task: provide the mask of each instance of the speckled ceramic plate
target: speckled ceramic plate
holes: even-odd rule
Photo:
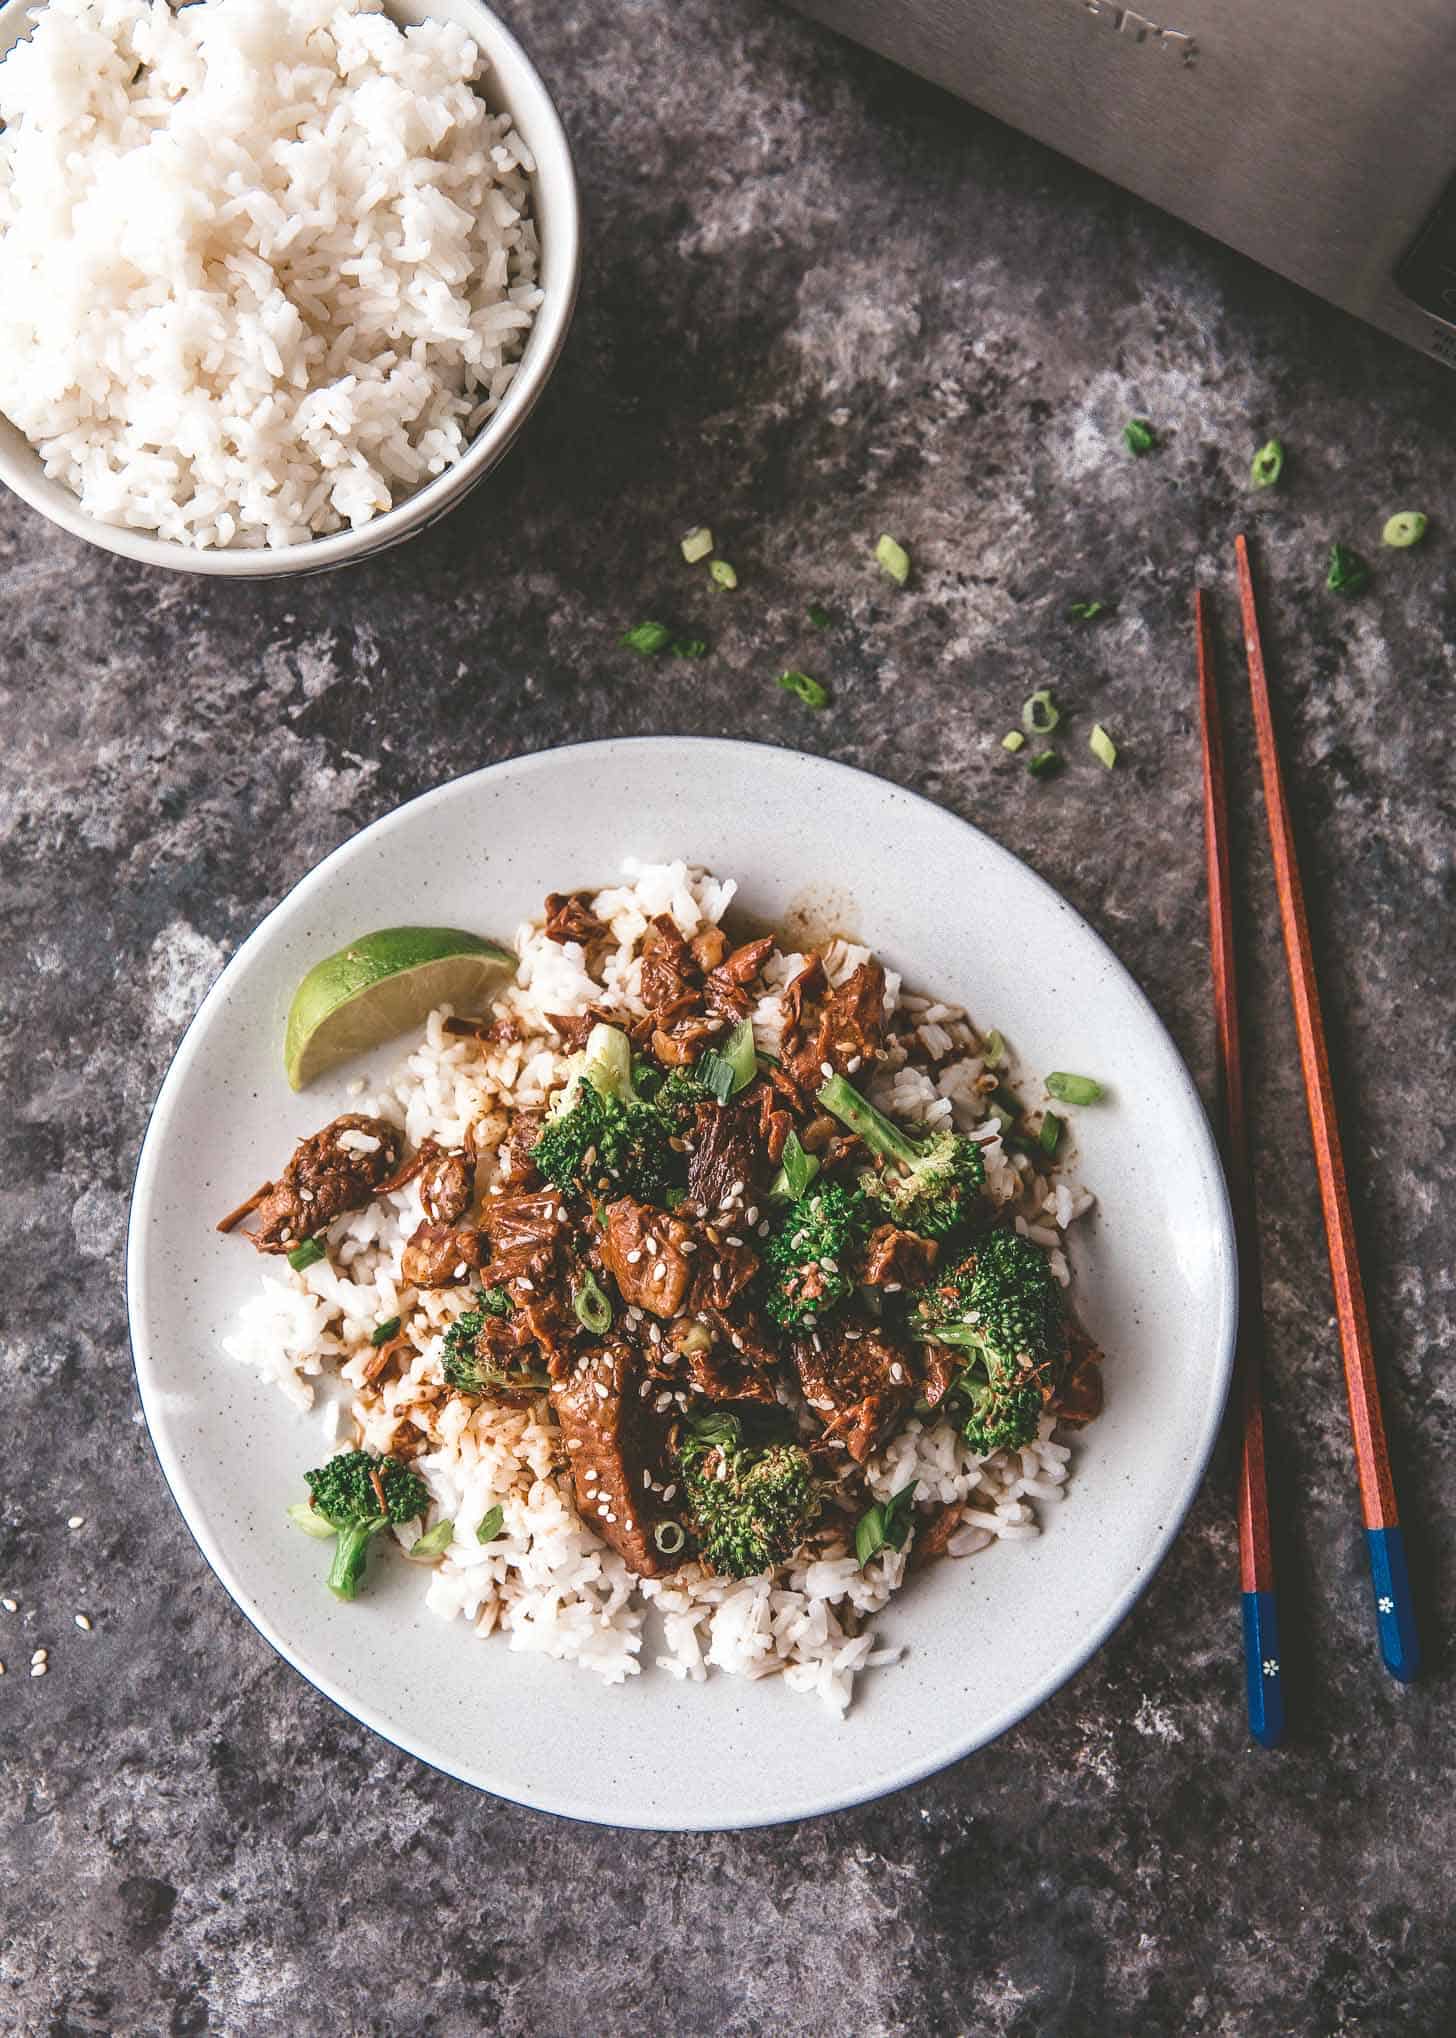
[[[1097,936],[1041,879],[979,832],[920,798],[852,770],[781,750],[725,742],[664,739],[595,744],[518,759],[439,788],[365,830],[307,876],[247,941],[204,1001],[164,1082],[140,1161],[128,1244],[131,1327],[141,1396],[162,1469],[204,1555],[250,1621],[315,1686],[388,1739],[469,1783],[550,1812],[629,1827],[707,1829],[789,1820],[859,1802],[911,1782],[980,1747],[1042,1702],[1098,1648],[1146,1585],[1191,1503],[1215,1435],[1230,1372],[1237,1279],[1222,1175],[1196,1090],[1145,997]],[[629,855],[687,856],[740,879],[744,907],[768,921],[852,930],[915,984],[955,999],[1009,1036],[1029,1070],[1069,1067],[1097,1073],[1114,1097],[1079,1116],[1083,1176],[1099,1195],[1099,1213],[1075,1228],[1079,1307],[1107,1353],[1105,1414],[1078,1441],[1068,1500],[1045,1511],[1045,1534],[934,1567],[891,1604],[878,1629],[908,1649],[903,1664],[863,1676],[844,1722],[774,1680],[683,1685],[654,1668],[620,1688],[431,1616],[417,1569],[378,1562],[366,1598],[343,1607],[321,1589],[318,1545],[289,1531],[283,1513],[322,1447],[319,1427],[221,1353],[220,1339],[258,1272],[254,1255],[210,1226],[247,1186],[344,1105],[349,1068],[300,1098],[287,1091],[280,1059],[285,1015],[294,984],[313,961],[362,929],[411,921],[468,926],[507,937],[548,891],[604,882]]]

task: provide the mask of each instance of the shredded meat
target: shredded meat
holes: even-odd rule
[[[541,1192],[487,1197],[482,1205],[480,1223],[489,1236],[496,1256],[504,1256],[521,1247],[555,1246],[566,1227],[566,1216],[560,1196],[553,1190]]]
[[[737,1022],[747,1016],[751,1008],[747,987],[759,973],[775,947],[775,938],[770,934],[738,947],[716,968],[709,973],[705,981],[705,998],[710,1010]]]
[[[761,1164],[758,1145],[759,1105],[742,1096],[723,1106],[707,1100],[695,1106],[693,1147],[688,1159],[688,1195],[707,1213],[723,1204],[734,1184],[751,1184],[759,1174]]]
[[[898,1417],[918,1390],[909,1355],[869,1328],[831,1320],[811,1339],[800,1339],[794,1343],[793,1356],[806,1400],[828,1436],[842,1438],[857,1463],[866,1461],[878,1439]]]
[[[475,1199],[475,1150],[473,1131],[460,1151],[449,1151],[430,1138],[423,1140],[416,1153],[379,1186],[378,1195],[394,1191],[419,1177],[421,1201],[428,1223],[450,1225],[465,1215]]]
[[[248,1200],[219,1223],[218,1231],[229,1232],[251,1215],[256,1221],[248,1237],[259,1252],[285,1254],[345,1213],[364,1206],[374,1199],[399,1162],[400,1134],[384,1121],[357,1114],[345,1114],[299,1144],[280,1177],[261,1186]],[[343,1142],[346,1135],[355,1135],[368,1150]]]
[[[529,1189],[538,1186],[540,1179],[532,1154],[544,1120],[544,1112],[518,1111],[512,1118],[509,1133],[498,1149],[504,1184],[513,1189]]]
[[[928,1344],[923,1350],[924,1377],[921,1390],[923,1398],[931,1408],[938,1406],[965,1367],[966,1355],[944,1345]]]
[[[473,1272],[481,1266],[487,1251],[486,1241],[479,1228],[471,1224],[431,1223],[427,1221],[419,1226],[404,1247],[401,1257],[401,1277],[408,1285],[422,1289],[434,1289],[457,1285],[470,1279]]]
[[[669,915],[658,915],[649,926],[642,945],[640,981],[641,995],[656,1028],[669,1032],[680,1018],[703,1013],[702,974],[686,941]]]
[[[716,1343],[705,1351],[690,1346],[684,1356],[694,1383],[705,1398],[717,1402],[753,1402],[776,1404],[777,1396],[771,1376],[744,1360],[744,1356],[728,1345]]]
[[[805,967],[786,987],[781,1000],[785,1016],[784,1037],[786,1044],[793,1045],[805,1024],[804,1007],[827,993],[828,986],[821,957],[813,955]]]
[[[562,1039],[565,1046],[573,1052],[583,1048],[594,1026],[599,1023],[623,1024],[619,1016],[606,1013],[594,1005],[581,1014],[566,1015],[547,1012],[545,1016],[550,1025]]]
[[[918,1287],[927,1280],[934,1266],[938,1251],[936,1242],[886,1223],[875,1228],[868,1237],[862,1281],[869,1286],[897,1285],[902,1288]]]
[[[946,1554],[947,1546],[959,1523],[963,1509],[963,1502],[951,1502],[942,1506],[927,1526],[922,1526],[918,1520],[910,1561],[911,1569],[921,1569]]]
[[[746,1245],[732,1246],[725,1243],[715,1245],[705,1239],[700,1243],[696,1259],[690,1306],[692,1310],[728,1310],[753,1281],[759,1266],[758,1256]]]
[[[689,1259],[681,1249],[684,1243],[695,1245],[689,1226],[665,1211],[624,1196],[606,1207],[607,1226],[600,1248],[602,1262],[629,1306],[637,1306],[663,1319],[674,1317],[682,1307],[692,1272]]]
[[[550,1399],[564,1437],[579,1512],[639,1575],[654,1576],[668,1568],[656,1548],[651,1531],[665,1512],[643,1480],[644,1471],[653,1471],[660,1486],[664,1479],[665,1430],[641,1396],[641,1361],[628,1345],[618,1343],[585,1356],[566,1377],[553,1382]]]
[[[686,1016],[677,1020],[669,1032],[660,1026],[654,1028],[651,1036],[653,1053],[659,1062],[668,1067],[686,1066],[697,1060],[707,1042],[722,1031],[722,1021],[715,1018]]]
[[[1069,1350],[1068,1363],[1059,1388],[1049,1403],[1061,1422],[1078,1428],[1093,1420],[1100,1412],[1103,1404],[1102,1353],[1082,1327],[1074,1322],[1069,1327]]]
[[[567,895],[552,893],[545,898],[545,937],[558,944],[579,943],[584,947],[610,938],[610,929],[591,911],[587,901],[590,895],[583,893]]]
[[[728,950],[727,938],[719,926],[707,924],[692,939],[689,944],[690,952],[699,969],[706,973],[712,971],[721,964]]]
[[[805,1011],[810,992],[823,982],[822,964],[818,970],[818,982],[810,981],[815,965],[811,964],[788,989],[798,993],[791,1006],[792,1019],[785,1031],[784,1062],[793,1078],[808,1090],[816,1091],[824,1079],[825,1066],[840,1073],[857,1073],[861,1065],[879,1058],[886,1023],[884,970],[876,961],[865,961],[841,985],[824,995],[815,1021]]]

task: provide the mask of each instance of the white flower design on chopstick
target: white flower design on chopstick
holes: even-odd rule
[[[1279,1664],[1277,1659],[1269,1658],[1263,1661],[1262,1668],[1265,1678],[1273,1678],[1279,1674]]]
[[[1378,1598],[1377,1604],[1379,1612],[1383,1614],[1391,1614],[1394,1610],[1394,1601],[1389,1595],[1383,1595]]]

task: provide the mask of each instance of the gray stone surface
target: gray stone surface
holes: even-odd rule
[[[437,532],[358,571],[300,583],[226,587],[132,570],[0,501],[3,877],[5,1471],[0,1530],[4,1790],[0,2026],[21,2033],[799,2033],[1422,2038],[1448,2028],[1453,1991],[1451,1201],[1452,787],[1454,380],[970,111],[758,0],[624,0],[610,11],[517,0],[504,9],[546,71],[578,148],[590,239],[579,322],[539,417],[504,471]],[[1141,977],[1207,1087],[1210,1055],[1188,591],[1202,577],[1231,625],[1231,536],[1256,533],[1399,1475],[1415,1549],[1430,1670],[1398,1690],[1375,1656],[1317,1206],[1241,703],[1234,714],[1251,926],[1249,986],[1294,1738],[1277,1757],[1250,1749],[1241,1716],[1231,1469],[1221,1458],[1165,1568],[1121,1632],[1070,1686],[995,1747],[893,1800],[798,1828],[702,1839],[593,1832],[482,1799],[376,1741],[277,1662],[206,1569],[165,1492],[136,1413],[121,1291],[127,1194],[150,1099],[202,988],[252,925],[326,849],[443,776],[569,738],[695,730],[818,749],[927,792],[985,826],[1065,890]],[[1039,785],[998,748],[1024,694],[1045,682],[1075,711],[1068,772]],[[645,613],[707,630],[713,657],[652,666],[614,648],[618,630]],[[737,597],[716,597],[677,562],[677,534],[706,517],[743,576]],[[1323,548],[1338,535],[1373,556],[1370,592],[1344,604],[1323,590]],[[1251,500],[1246,461],[1271,430],[1292,449],[1286,488]],[[1382,518],[1411,505],[1438,519],[1422,552],[1380,553]],[[795,660],[834,685],[833,712],[814,717],[771,684]],[[896,595],[866,560],[881,528],[913,548],[914,588]],[[1133,462],[1118,435],[1134,411],[1158,421],[1165,450]],[[1118,598],[1114,622],[1076,630],[1063,604],[1090,593]],[[1082,747],[1096,716],[1124,745],[1111,776]],[[839,620],[820,638],[802,620],[815,599]]]

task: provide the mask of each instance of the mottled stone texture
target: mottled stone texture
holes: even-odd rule
[[[301,583],[225,586],[133,570],[0,501],[4,983],[5,1459],[0,1574],[6,1772],[0,2026],[22,2033],[799,2033],[1421,2038],[1451,2026],[1453,1944],[1451,1221],[1452,789],[1454,379],[985,119],[761,0],[623,0],[609,9],[520,0],[505,10],[554,87],[579,154],[589,246],[576,332],[535,423],[506,467],[441,529],[356,571]],[[1251,1749],[1242,1724],[1230,1466],[1219,1462],[1164,1570],[1115,1639],[1069,1687],[999,1745],[891,1801],[798,1828],[704,1839],[599,1833],[485,1800],[374,1740],[277,1662],[204,1567],[164,1489],[137,1418],[122,1302],[128,1188],[150,1098],[204,985],[256,921],[323,852],[400,801],[466,768],[570,739],[654,730],[727,734],[820,750],[918,788],[982,824],[1066,891],[1139,975],[1207,1086],[1210,1048],[1188,594],[1201,577],[1230,627],[1232,534],[1255,533],[1400,1483],[1412,1531],[1430,1671],[1398,1690],[1375,1657],[1317,1204],[1241,700],[1233,709],[1250,931],[1251,1024],[1293,1740],[1277,1757]],[[998,747],[1024,694],[1045,683],[1073,710],[1070,770],[1038,785]],[[620,628],[647,613],[712,635],[709,660],[650,665],[615,647]],[[703,519],[741,572],[741,592],[718,596],[678,561],[677,535]],[[1337,535],[1373,556],[1370,592],[1344,603],[1323,590],[1323,549]],[[1274,430],[1291,448],[1285,488],[1250,497],[1248,455]],[[1398,506],[1434,515],[1423,551],[1381,553],[1380,524]],[[834,709],[816,717],[772,685],[790,662],[833,684]],[[915,582],[900,595],[867,562],[882,528],[912,548]],[[1134,462],[1118,434],[1135,411],[1158,422],[1165,450]],[[1110,776],[1083,748],[1098,716],[1124,747]],[[1116,620],[1077,629],[1066,602],[1115,596]],[[839,619],[823,637],[804,625],[811,600]]]

